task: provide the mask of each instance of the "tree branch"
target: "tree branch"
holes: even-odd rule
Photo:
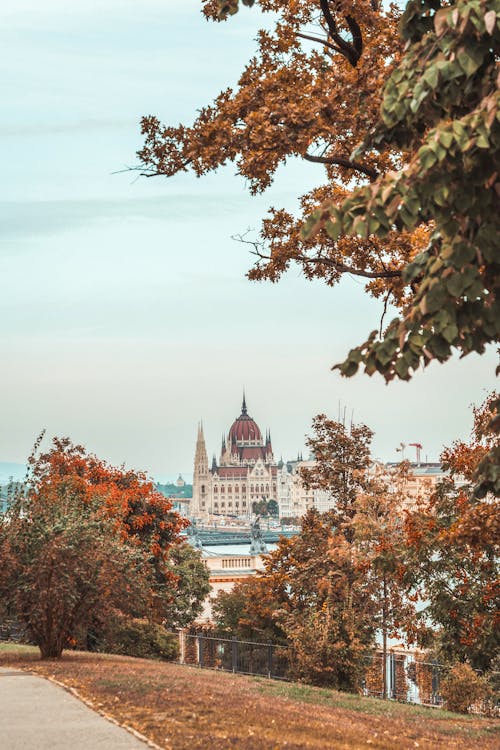
[[[328,28],[329,34],[334,42],[337,44],[340,49],[341,54],[343,54],[353,67],[356,67],[360,55],[356,47],[343,39],[338,32],[336,23],[329,6],[329,0],[320,0],[320,7],[324,18]],[[349,27],[352,33],[351,27],[348,21]]]
[[[353,41],[353,46],[356,52],[357,56],[356,63],[360,59],[363,49],[363,41],[362,37],[361,30],[356,20],[351,16],[346,16],[346,21],[350,29]]]
[[[346,273],[371,279],[378,279],[401,278],[403,271],[394,270],[368,271],[350,266],[335,260],[321,256],[309,257],[298,253],[290,256],[290,259],[298,262],[305,263],[322,264],[333,268],[340,273]],[[246,235],[251,231],[249,228],[245,234],[232,235],[232,239],[241,243],[250,245],[255,249],[251,252],[261,260],[273,261],[272,256],[266,254],[262,251],[263,243],[255,240],[247,240]]]
[[[379,337],[382,338],[383,322],[385,318],[387,311],[387,307],[390,296],[392,292],[392,288],[390,288],[387,293],[384,299],[384,303],[383,310],[380,321]]]
[[[373,168],[365,166],[358,162],[352,161],[348,158],[332,156],[315,156],[306,152],[302,157],[306,160],[315,163],[338,165],[350,169],[364,173],[372,179],[376,179],[379,173]]]
[[[305,256],[299,255],[292,258],[295,260],[301,262],[308,263],[323,264],[334,268],[341,273],[346,273],[371,279],[378,279],[401,278],[402,274],[402,271],[376,271],[372,272],[361,269],[354,268],[350,266],[331,259],[319,256],[314,258],[309,258]]]
[[[300,32],[296,32],[296,36],[311,41],[320,43],[325,46],[341,54],[342,54],[342,50],[339,47],[328,41],[328,39],[324,39]]]

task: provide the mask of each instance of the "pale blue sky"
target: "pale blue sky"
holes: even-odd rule
[[[252,284],[243,277],[252,262],[247,250],[230,239],[232,234],[256,227],[270,204],[294,209],[296,197],[323,178],[318,166],[293,163],[281,170],[273,187],[263,197],[251,198],[231,166],[200,181],[188,174],[165,180],[134,180],[130,174],[112,174],[133,161],[140,145],[139,116],[152,113],[171,123],[189,120],[224,87],[235,82],[244,63],[255,47],[255,32],[262,20],[258,13],[245,10],[226,24],[209,24],[200,16],[198,0],[3,0],[0,11],[3,36],[0,65],[2,83],[0,141],[2,148],[0,267],[3,282],[0,297],[1,397],[0,460],[23,462],[38,431],[45,425],[49,434],[68,435],[105,458],[161,474],[191,470],[197,419],[204,418],[209,453],[219,448],[220,435],[239,412],[242,387],[246,387],[249,409],[262,428],[271,427],[275,452],[289,458],[301,449],[313,414],[337,414],[339,400],[376,431],[375,452],[380,458],[395,459],[398,442],[421,441],[429,458],[436,458],[443,443],[469,431],[468,405],[494,386],[494,354],[432,367],[409,384],[390,384],[361,375],[348,381],[328,369],[377,324],[381,306],[367,299],[359,282],[349,279],[333,290],[304,281],[295,270],[279,285]]]

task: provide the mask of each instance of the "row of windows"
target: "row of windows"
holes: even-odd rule
[[[251,560],[248,558],[237,558],[233,559],[222,559],[222,568],[226,568],[249,567],[251,566]]]
[[[250,493],[258,492],[265,493],[269,494],[270,490],[270,484],[260,485],[260,491],[259,489],[259,485],[255,485],[251,484],[250,487]],[[226,491],[225,485],[221,485],[220,489],[220,493],[224,494]],[[227,493],[231,494],[233,490],[231,485],[227,485]],[[234,493],[237,494],[239,493],[239,485],[234,485]],[[246,486],[242,484],[241,491],[244,495],[246,491]],[[217,494],[219,490],[216,484],[213,489],[214,494]],[[276,493],[276,484],[273,484],[273,492]],[[204,492],[204,486],[202,486],[202,492]]]
[[[217,501],[214,501],[214,510],[218,510],[219,504]],[[230,510],[233,506],[232,501],[228,501],[227,506]],[[235,501],[234,506],[235,510],[239,508],[239,501]],[[225,500],[220,503],[221,508],[225,508],[226,506]],[[246,508],[246,502],[244,499],[241,504],[242,508]]]

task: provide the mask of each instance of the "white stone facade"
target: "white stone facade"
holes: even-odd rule
[[[209,469],[207,454],[202,426],[199,427],[195,454],[191,516],[205,521],[223,516],[230,516],[248,519],[252,513],[252,503],[277,498],[277,467],[274,460],[271,442],[270,433],[263,437],[259,428],[253,419],[248,415],[245,399],[243,399],[241,414],[233,423],[227,435],[223,439],[219,461],[214,458]]]
[[[300,518],[311,508],[315,508],[322,513],[334,508],[334,501],[329,492],[319,489],[306,488],[302,479],[300,471],[303,467],[309,469],[313,467],[315,462],[311,460],[299,460],[284,464],[278,471],[278,501],[280,518]]]

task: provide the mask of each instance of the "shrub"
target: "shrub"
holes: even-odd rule
[[[179,654],[179,647],[177,635],[168,631],[160,625],[139,619],[131,620],[122,620],[116,623],[115,627],[108,633],[106,639],[101,648],[107,652],[144,658],[154,658],[168,660],[175,660]]]
[[[448,710],[465,714],[474,706],[487,700],[491,694],[491,689],[486,679],[478,674],[467,664],[458,664],[450,670],[448,675],[443,681],[441,687],[441,692],[445,706]]]

